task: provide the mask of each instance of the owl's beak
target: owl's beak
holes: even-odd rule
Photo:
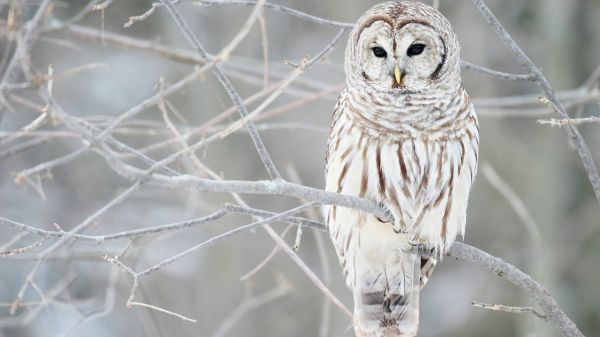
[[[402,74],[398,65],[396,65],[394,71],[394,75],[396,83],[396,85],[400,85],[402,78]]]

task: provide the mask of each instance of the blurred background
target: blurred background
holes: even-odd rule
[[[117,255],[130,243],[126,238],[100,244],[72,241],[49,255],[34,277],[36,287],[29,287],[13,316],[9,308],[40,253],[56,240],[21,254],[0,258],[0,336],[354,336],[350,319],[330,303],[289,257],[279,251],[262,269],[240,280],[271,253],[275,245],[263,229],[243,233],[187,256],[141,280],[136,300],[172,311],[196,320],[195,324],[147,307],[126,307],[133,278],[99,257],[104,254]],[[533,83],[498,80],[464,69],[463,81],[478,110],[481,127],[480,170],[471,196],[465,241],[517,266],[542,283],[586,336],[600,336],[600,209],[581,162],[562,128],[537,122],[557,116],[537,99],[540,89]],[[153,5],[149,0],[113,1],[105,9],[97,8],[77,22],[68,22],[90,2],[60,0],[45,19],[27,62],[42,75],[54,66],[53,97],[66,113],[103,128],[126,110],[190,74],[195,66],[188,61],[166,56],[112,41],[113,34],[152,46],[163,45],[171,52],[185,51],[195,55],[164,7],[126,28],[129,18],[146,12]],[[35,166],[66,155],[84,146],[83,140],[68,132],[61,120],[44,123],[35,133],[10,136],[37,118],[44,104],[35,86],[2,90],[4,113],[0,125],[0,216],[38,228],[55,231],[54,223],[68,232],[129,187],[132,183],[116,174],[99,155],[89,150],[51,169],[36,170]],[[542,70],[574,117],[598,116],[600,93],[592,72],[600,66],[600,2],[593,0],[488,0],[489,6],[522,48]],[[336,97],[345,82],[342,65],[347,32],[329,54],[299,77],[261,115],[257,125],[274,160],[286,179],[319,188],[324,186],[324,154],[329,122]],[[489,311],[471,306],[472,301],[517,306],[536,306],[526,294],[499,277],[468,262],[447,258],[439,265],[421,296],[421,336],[558,336],[552,325],[528,315]],[[339,30],[266,9],[261,18],[222,66],[243,99],[271,89],[294,69],[289,64],[319,53]],[[85,234],[104,234],[171,223],[209,214],[233,199],[230,195],[144,186],[96,219]],[[441,0],[440,11],[450,19],[462,45],[462,59],[479,65],[515,74],[524,72],[470,2]],[[137,272],[227,230],[252,222],[250,217],[231,215],[212,223],[136,239],[122,260]],[[174,127],[182,133],[192,131],[231,107],[231,100],[216,79],[208,72],[167,98],[168,115]],[[239,31],[253,7],[196,4],[184,0],[177,6],[209,53],[217,54]],[[240,131],[198,150],[196,157],[224,179],[259,180],[268,177],[246,132]],[[182,148],[176,141],[154,150],[145,147],[174,138],[158,106],[153,104],[117,128],[112,136],[158,160]],[[305,228],[298,255],[347,307],[353,307],[327,233]],[[38,9],[39,1],[0,0],[0,71],[4,71],[15,50],[19,29]],[[280,4],[327,19],[351,23],[377,1],[276,0]],[[300,204],[295,198],[245,195],[244,200],[253,207],[282,212]],[[37,239],[0,224],[0,250],[27,246]],[[596,162],[600,164],[600,125],[591,123],[579,126]],[[216,132],[239,117],[236,111],[224,120],[189,138],[190,144]],[[188,155],[170,166],[178,171],[202,175]],[[290,245],[294,245],[295,226],[283,236]],[[265,99],[264,94],[246,105],[251,111]],[[20,74],[10,74],[7,84],[24,82]],[[280,234],[288,227],[279,222],[272,227]]]

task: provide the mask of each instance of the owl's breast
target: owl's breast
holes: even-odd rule
[[[392,212],[401,229],[410,234],[410,240],[441,248],[449,247],[457,235],[464,233],[468,195],[476,171],[478,138],[476,120],[449,136],[433,139],[426,137],[389,137],[384,133],[367,132],[355,122],[351,115],[342,111],[334,119],[328,147],[326,177],[326,190],[372,199],[384,203]],[[394,232],[392,224],[380,222],[372,215],[333,206],[327,209],[327,221],[335,241],[335,233],[349,232],[354,227],[366,228],[367,234],[362,235],[362,239],[384,246],[388,244],[398,245],[407,241],[407,237],[400,237]],[[340,245],[351,245],[348,241]]]

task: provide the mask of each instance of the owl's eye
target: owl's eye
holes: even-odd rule
[[[372,50],[375,56],[379,58],[385,58],[387,55],[386,51],[383,48],[379,47],[373,47]]]
[[[410,46],[407,51],[407,55],[410,57],[421,54],[424,50],[425,49],[425,45],[423,44],[417,43]]]

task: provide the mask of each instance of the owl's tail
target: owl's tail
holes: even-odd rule
[[[421,262],[419,256],[401,253],[398,260],[392,264],[386,264],[383,272],[378,268],[378,272],[360,274],[354,287],[354,324],[357,337],[413,337],[417,335],[419,320],[419,294],[421,286],[420,273]]]

